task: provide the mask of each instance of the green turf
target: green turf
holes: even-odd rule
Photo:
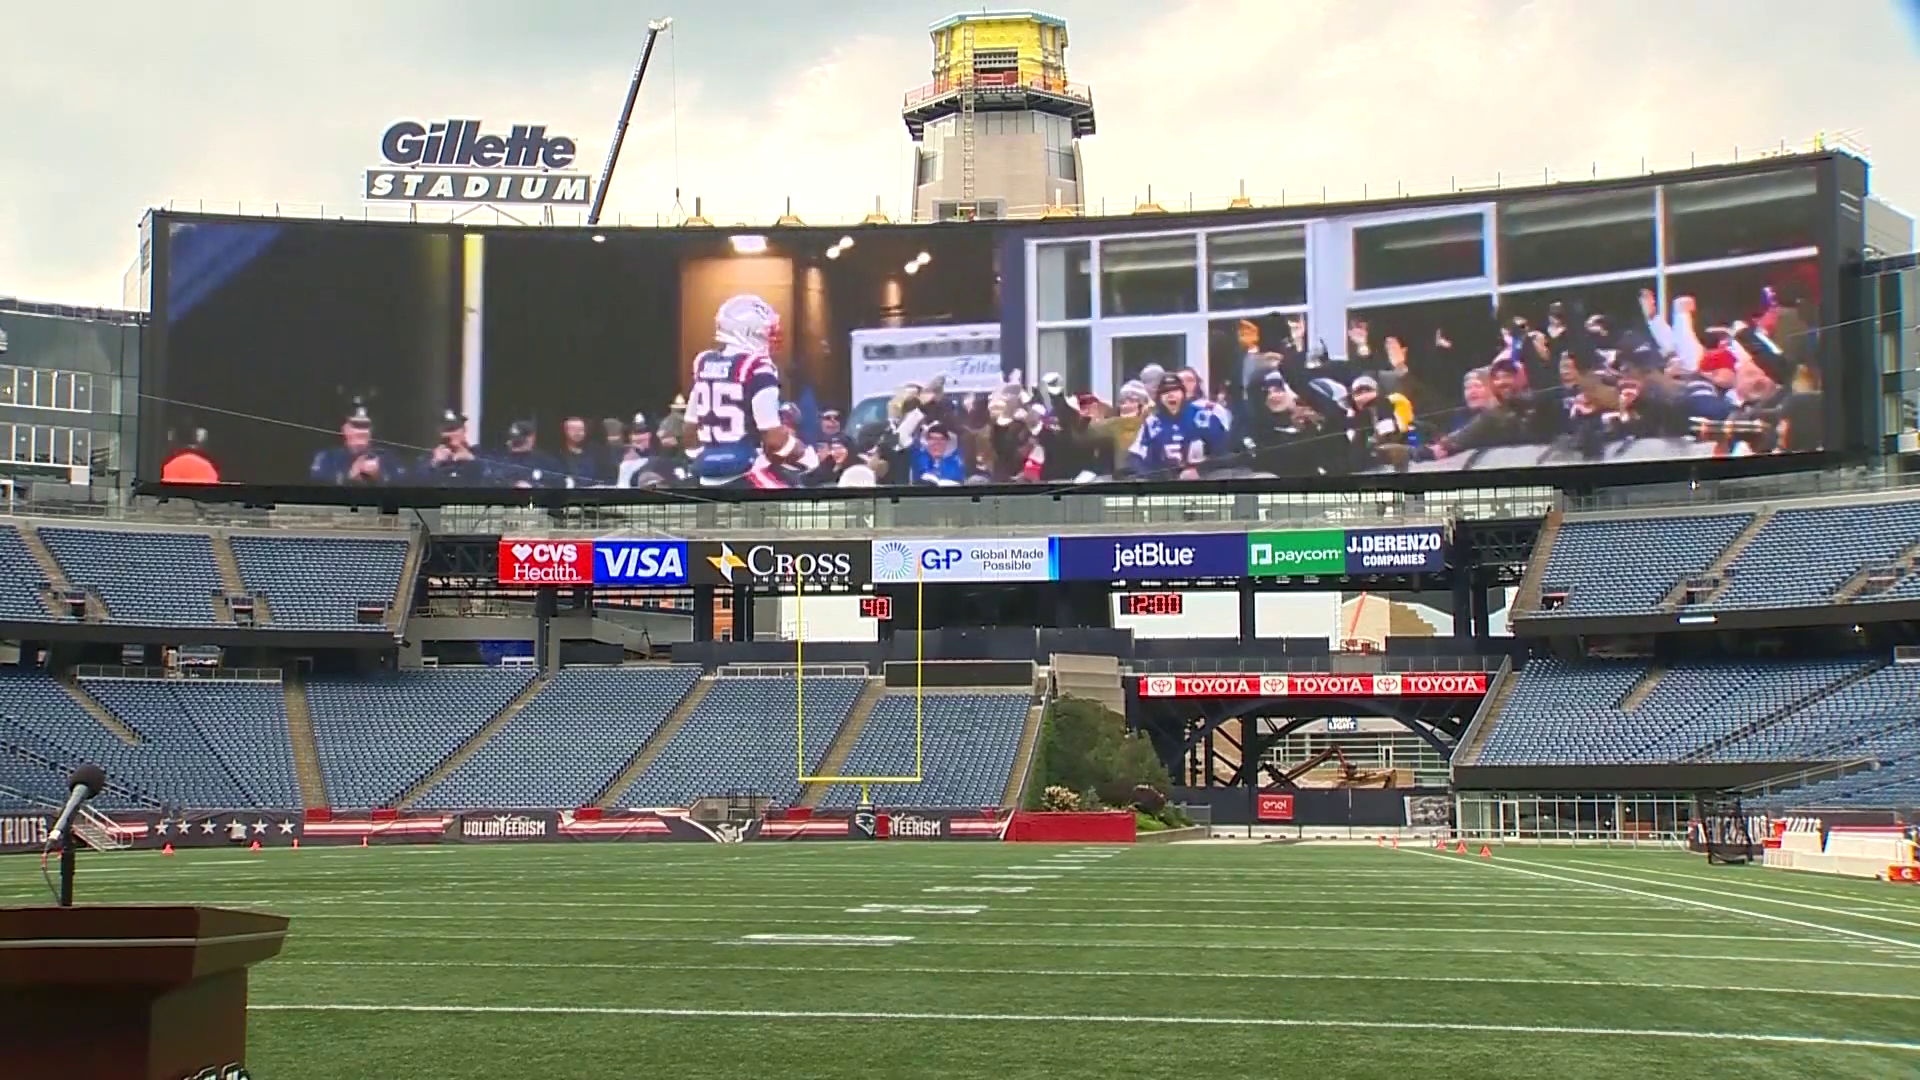
[[[88,857],[82,868],[81,899],[257,906],[294,916],[287,952],[255,970],[250,1058],[260,1080],[340,1078],[911,1078],[1007,1080],[1203,1077],[1666,1078],[1920,1077],[1920,888],[1707,865],[1671,853],[1501,849],[1494,860],[1359,847],[1181,845],[1121,849],[1080,869],[1050,869],[1069,848],[986,844],[784,844],[751,845],[610,844],[132,853]],[[36,860],[0,859],[0,903],[44,902]],[[749,934],[896,935],[912,940],[886,947],[746,944]],[[848,912],[868,904],[980,906],[978,914]],[[953,887],[1030,888],[1026,893],[928,892]]]

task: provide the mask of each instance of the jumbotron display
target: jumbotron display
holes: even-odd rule
[[[915,227],[629,230],[485,229],[172,217],[160,221],[144,481],[413,489],[763,489],[1160,481],[1439,472],[1766,455],[1824,448],[1822,326],[1830,323],[1821,167],[1805,161],[1712,175],[1681,174],[1634,183],[1331,211]]]

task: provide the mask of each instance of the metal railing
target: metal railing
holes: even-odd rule
[[[1791,473],[1699,482],[1684,482],[1598,489],[1590,495],[1561,496],[1561,504],[1568,513],[1598,513],[1722,506],[1737,503],[1770,503],[1784,499],[1884,494],[1902,496],[1920,496],[1920,474],[1896,473],[1878,465]]]
[[[215,528],[381,532],[406,531],[419,522],[417,514],[388,515],[346,507],[294,505],[266,509],[250,508],[237,503],[197,503],[185,500],[140,498],[113,502],[36,501],[29,497],[12,499],[0,507],[0,516],[46,518],[88,522]]]
[[[81,664],[72,669],[77,677],[99,679],[144,680],[168,679],[279,682],[283,680],[283,671],[277,668],[210,667],[172,668],[151,666],[95,665]]]
[[[1043,75],[1024,76],[1018,71],[976,73],[971,81],[974,90],[987,93],[1012,89],[1031,90],[1092,105],[1091,89],[1086,85]],[[966,87],[966,79],[942,78],[908,91],[903,96],[902,109],[909,109],[962,92]]]
[[[1494,672],[1509,658],[1502,655],[1443,655],[1422,657],[1356,653],[1330,653],[1319,656],[1230,657],[1224,658],[1137,658],[1123,664],[1123,674],[1177,673],[1182,674],[1271,674],[1296,672],[1314,674],[1365,674],[1451,672]]]
[[[1417,182],[1398,180],[1383,184],[1279,188],[1276,194],[1249,192],[1242,196],[1168,198],[1163,191],[1156,200],[1152,193],[1089,202],[1083,211],[1092,217],[1129,215],[1145,201],[1173,210],[1201,212],[1240,207],[1278,208],[1436,195],[1538,188],[1559,183],[1621,178],[1700,167],[1839,151],[1870,160],[1870,149],[1856,131],[1842,130],[1802,140],[1775,140],[1731,146],[1727,151],[1695,151],[1682,158],[1590,161],[1570,170],[1546,164],[1538,170],[1464,178],[1457,175]],[[171,198],[162,207],[169,211],[263,217],[457,224],[479,227],[585,227],[586,211],[546,208],[537,220],[523,220],[498,207],[436,206],[432,204],[256,202]],[[864,222],[873,190],[847,187],[849,207],[839,210],[800,208],[799,215],[810,225],[846,225]],[[607,214],[597,228],[683,227],[689,216],[678,207],[671,211]],[[779,210],[741,215],[726,211],[705,210],[702,217],[723,227],[774,225],[783,214]],[[1007,218],[1038,218],[1052,208],[1046,205],[1008,207]]]

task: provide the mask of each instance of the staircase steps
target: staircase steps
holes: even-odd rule
[[[592,802],[594,806],[611,809],[613,804],[653,762],[662,750],[686,722],[716,682],[716,676],[703,676],[647,740],[639,747],[623,769],[601,791]]]
[[[534,698],[550,681],[550,675],[542,674],[532,679],[515,698],[502,708],[439,765],[405,791],[396,801],[395,809],[406,809],[449,775],[469,758],[489,739],[496,734]]]
[[[818,775],[839,776],[873,709],[885,694],[885,679],[877,677],[869,677],[846,720],[841,726],[816,770]],[[808,784],[798,804],[803,807],[817,807],[827,794],[830,785],[824,783]]]
[[[320,766],[311,710],[304,678],[297,672],[290,670],[282,677],[291,745],[304,809],[320,809],[330,805],[323,773]]]

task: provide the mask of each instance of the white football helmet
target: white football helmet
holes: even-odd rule
[[[770,355],[779,340],[780,316],[772,306],[757,295],[740,294],[721,303],[716,315],[716,341],[753,354]]]

